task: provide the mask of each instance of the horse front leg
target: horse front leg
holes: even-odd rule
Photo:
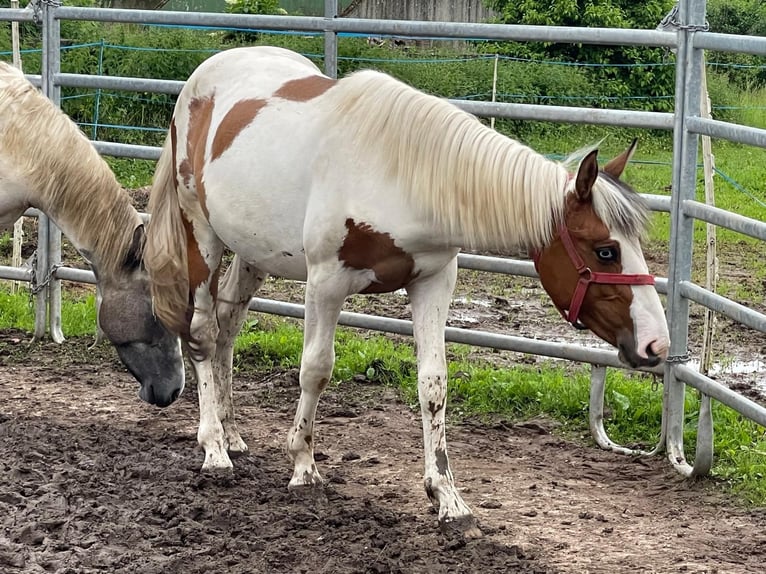
[[[293,424],[289,433],[287,443],[288,452],[294,464],[294,471],[288,487],[293,491],[309,490],[313,491],[323,484],[314,459],[314,423],[319,397],[330,381],[335,359],[334,348],[334,337],[337,321],[347,292],[347,286],[339,284],[339,274],[321,274],[310,269],[306,286],[305,305],[304,338],[300,372],[300,384],[301,392]]]
[[[233,351],[235,338],[239,333],[247,316],[250,297],[260,288],[267,276],[263,271],[243,261],[237,254],[220,282],[217,305],[218,333],[213,368],[219,418],[223,428],[224,439],[228,453],[234,455],[246,452],[248,447],[241,437],[235,419],[232,388]]]
[[[417,349],[418,375],[418,393],[421,410],[424,442],[425,467],[424,480],[426,492],[438,512],[438,518],[441,529],[446,532],[457,532],[466,538],[474,538],[482,535],[473,513],[458,493],[448,459],[445,426],[445,415],[447,392],[447,371],[444,340],[444,334],[449,306],[457,275],[457,262],[455,258],[442,272],[414,283],[407,288],[411,303],[414,335]]]
[[[187,353],[195,373],[198,391],[200,422],[196,439],[206,454],[201,470],[208,471],[233,468],[228,452],[220,415],[213,362],[216,355],[216,344],[219,333],[216,311],[216,296],[218,288],[218,276],[224,246],[210,228],[204,225],[194,226],[192,233],[187,236],[188,241],[196,243],[198,256],[189,260],[189,270],[191,297],[193,304],[193,312],[189,328],[190,337],[186,344]]]

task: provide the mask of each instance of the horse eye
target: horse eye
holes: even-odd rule
[[[611,246],[606,247],[600,247],[595,250],[596,255],[600,261],[606,263],[616,262],[619,256],[618,248]]]

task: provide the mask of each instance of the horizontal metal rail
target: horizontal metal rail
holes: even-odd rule
[[[19,9],[3,8],[0,12],[0,21],[34,22],[34,14],[32,10],[27,8],[23,9]]]
[[[458,256],[458,264],[460,268],[480,271],[533,278],[539,278],[532,262],[528,261],[506,258],[460,253]]]
[[[681,295],[686,298],[724,315],[742,324],[762,332],[766,334],[766,315],[735,302],[725,297],[711,292],[706,289],[688,281],[682,281],[679,285]]]
[[[438,38],[461,39],[482,39],[516,41],[530,41],[608,45],[629,45],[672,48],[677,46],[677,37],[675,33],[645,30],[490,24],[391,20],[374,20],[354,18],[337,18],[230,14],[214,13],[192,13],[188,12],[60,7],[53,13],[56,19],[149,24],[161,24],[291,31],[328,32],[376,35],[401,35]]]
[[[103,155],[107,155],[115,157],[122,157],[149,160],[158,160],[161,154],[161,147],[132,144],[127,144],[98,141],[91,142],[99,153]]]
[[[445,333],[445,340],[452,342],[516,352],[541,355],[549,357],[625,369],[630,369],[620,362],[615,351],[581,346],[573,344],[545,341],[523,337],[498,334],[483,331],[448,327]],[[403,335],[412,336],[412,321],[350,312],[341,312],[339,324],[352,327]],[[259,298],[252,298],[249,308],[253,311],[304,319],[305,305]],[[62,266],[55,269],[54,277],[58,279],[91,284],[97,283],[93,271]],[[31,280],[32,269],[0,266],[0,276],[10,279]],[[661,375],[663,368],[657,367],[641,371]]]
[[[709,136],[715,138],[725,139],[731,141],[766,148],[766,130],[723,121],[697,117],[687,117],[687,124],[690,132]]]
[[[184,81],[128,77],[100,76],[84,74],[60,73],[54,76],[54,80],[57,85],[64,87],[93,88],[138,92],[178,95],[181,91],[185,83]]]
[[[692,387],[713,398],[766,428],[766,408],[713,380],[685,365],[673,365],[673,369],[677,378]]]
[[[646,194],[642,193],[641,195],[646,201],[650,210],[657,212],[665,212],[669,213],[671,210],[671,197],[667,195]]]
[[[688,216],[729,229],[760,240],[766,241],[766,222],[747,217],[693,200],[684,200],[682,203],[683,212]]]
[[[55,268],[53,275],[56,279],[66,280],[81,283],[96,284],[96,279],[94,274],[91,270],[66,267],[61,267]]]
[[[624,369],[629,368],[620,362],[615,351],[587,347],[571,344],[553,342],[467,329],[448,327],[445,332],[445,341],[545,356]],[[347,326],[404,335],[412,335],[412,322],[404,320],[343,311],[340,315],[339,324]],[[249,310],[303,319],[305,311],[304,305],[259,298],[253,298],[250,303]],[[663,368],[655,368],[644,371],[660,375]]]
[[[728,34],[705,32],[707,33],[696,33],[693,37],[693,47],[697,48],[717,51],[745,53],[757,55],[766,56],[766,37],[752,36],[741,36]]]
[[[479,102],[453,99],[449,101],[465,111],[481,117],[492,117],[521,120],[608,125],[619,125],[623,127],[672,130],[673,126],[673,114],[668,113],[604,109],[595,109],[584,107],[556,106],[537,104],[526,104],[499,102]],[[62,73],[55,76],[54,81],[58,86],[97,89],[105,89],[178,95],[185,83],[181,81],[159,80],[143,78],[98,76],[79,74]]]
[[[0,276],[4,279],[15,281],[24,281],[31,282],[34,272],[32,268],[24,266],[18,267],[0,265]]]
[[[536,121],[547,121],[565,123],[573,123],[595,125],[614,125],[622,127],[633,127],[638,128],[672,130],[674,117],[671,113],[589,108],[585,107],[576,107],[532,104],[454,100],[450,102],[476,116]]]

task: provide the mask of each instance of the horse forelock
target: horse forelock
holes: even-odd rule
[[[641,239],[646,231],[649,215],[648,205],[642,196],[635,191],[630,185],[604,172],[600,172],[593,189],[593,200],[595,212],[608,228],[613,229],[630,238]]]
[[[364,70],[339,81],[336,90],[330,92],[335,100],[333,123],[343,123],[354,141],[355,149],[365,154],[368,161],[381,161],[386,174],[399,184],[414,207],[452,234],[461,237],[464,247],[509,250],[520,248],[538,249],[548,244],[557,223],[562,220],[567,173],[563,167],[520,143],[496,132],[447,101],[421,92],[384,74]]]
[[[138,215],[107,164],[72,120],[28,82],[20,73],[6,70],[4,65],[0,70],[0,114],[4,128],[0,136],[0,149],[14,167],[15,172],[30,195],[30,202],[46,212],[66,230],[75,244],[93,254],[97,260],[100,276],[113,275],[123,267],[127,253],[132,246],[134,229],[141,223]]]

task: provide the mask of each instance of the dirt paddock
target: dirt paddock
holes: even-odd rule
[[[675,475],[663,460],[630,459],[554,437],[545,421],[492,428],[475,425],[452,426],[448,431],[453,469],[466,499],[478,516],[486,536],[467,543],[441,535],[423,490],[420,421],[389,388],[344,382],[327,390],[319,406],[317,460],[328,484],[324,501],[294,499],[286,487],[292,470],[283,445],[298,393],[295,372],[274,373],[258,379],[236,377],[235,386],[238,419],[251,453],[235,460],[235,471],[226,475],[201,475],[202,455],[196,444],[197,405],[194,388],[188,388],[176,404],[162,411],[142,404],[136,396],[137,386],[106,345],[88,352],[85,340],[28,346],[24,333],[0,332],[0,573],[363,573],[619,573],[626,572],[763,573],[766,560],[766,512],[740,509],[708,481],[688,482]]]

